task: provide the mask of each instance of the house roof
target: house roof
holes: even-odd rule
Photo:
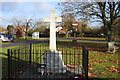
[[[65,34],[68,33],[64,30],[59,30],[58,32],[61,34]]]

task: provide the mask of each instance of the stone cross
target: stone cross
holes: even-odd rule
[[[50,45],[50,50],[52,51],[56,51],[56,22],[62,22],[62,18],[60,17],[56,17],[56,12],[53,10],[51,10],[51,12],[50,17],[45,18],[44,21],[45,22],[50,22],[50,43],[49,47]]]

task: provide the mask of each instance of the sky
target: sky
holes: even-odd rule
[[[59,0],[48,0],[50,1],[42,0],[37,0],[39,1],[33,0],[35,1],[31,0],[2,0],[2,2],[0,2],[0,11],[1,9],[0,14],[0,25],[4,26],[2,27],[7,27],[7,25],[12,25],[12,19],[17,18],[19,19],[24,18],[29,18],[29,19],[31,18],[42,19],[46,17],[49,17],[50,15],[50,10],[54,10],[56,11],[56,15],[59,16],[61,15],[61,11],[58,9],[56,9],[57,3],[58,5]],[[99,23],[93,23],[90,25],[99,25]]]
[[[1,4],[0,2],[0,7],[2,7],[1,11],[0,12],[0,19],[1,17],[0,25],[1,25],[5,27],[9,24],[11,24],[11,20],[14,18],[25,18],[23,17],[28,18],[33,18],[40,19],[45,17],[49,17],[50,15],[50,10],[56,10],[56,15],[59,16],[60,16],[60,10],[59,10],[55,8],[57,4],[57,2],[2,2]]]

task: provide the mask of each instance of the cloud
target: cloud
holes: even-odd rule
[[[47,2],[33,2],[34,7],[32,8],[33,12],[36,11],[37,12],[44,13],[44,14],[49,11],[55,9],[55,5],[52,4]]]
[[[51,10],[51,9],[55,9],[55,7],[51,4],[47,2],[42,2],[44,3],[39,4],[39,8],[40,10],[45,12]]]

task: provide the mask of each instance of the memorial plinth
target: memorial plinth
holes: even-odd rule
[[[45,64],[46,66],[45,71],[43,72],[48,73],[65,73],[66,71],[66,66],[65,66],[63,61],[62,60],[62,55],[60,51],[47,51],[44,55],[42,62],[42,64]]]

